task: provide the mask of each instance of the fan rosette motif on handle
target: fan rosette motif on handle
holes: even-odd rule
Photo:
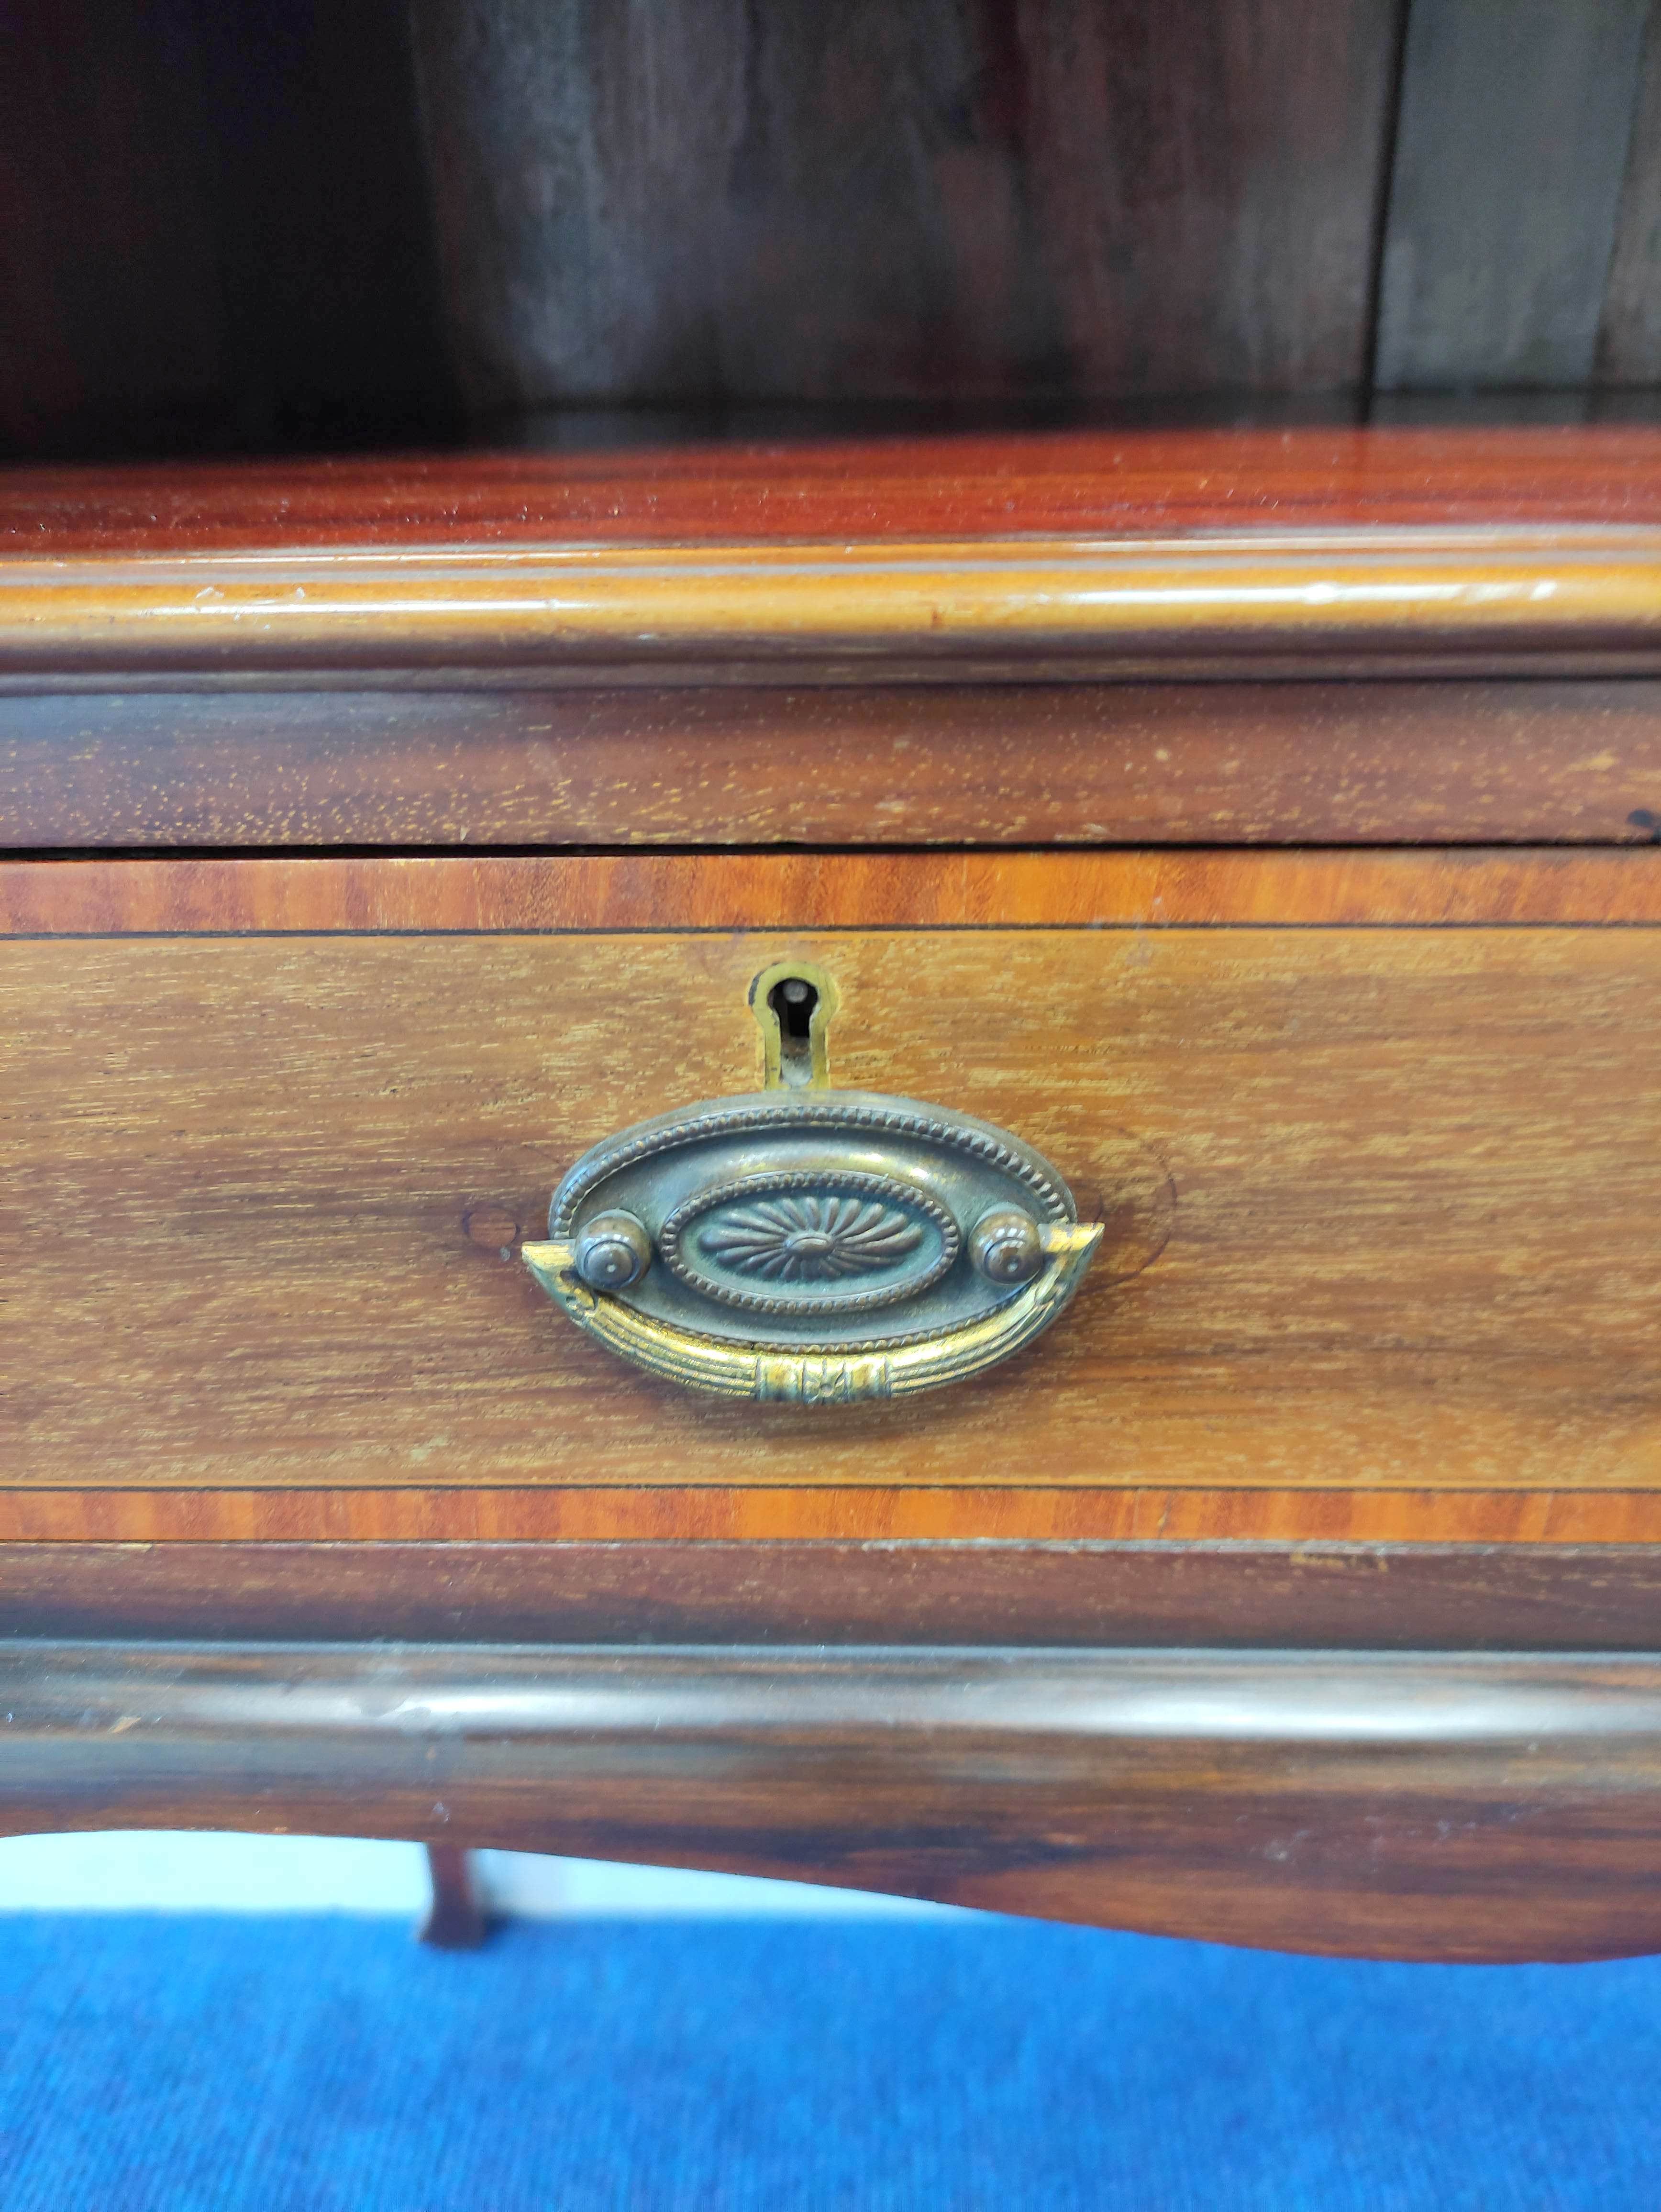
[[[873,1200],[812,1194],[765,1201],[731,1212],[704,1228],[699,1239],[703,1249],[730,1268],[770,1281],[812,1283],[883,1270],[915,1251],[922,1241],[922,1229],[900,1211]]]
[[[863,1311],[915,1296],[940,1279],[958,1259],[961,1234],[951,1213],[926,1191],[909,1181],[857,1171],[821,1169],[751,1176],[708,1188],[675,1210],[663,1225],[660,1244],[666,1264],[682,1281],[721,1303],[761,1313],[832,1314]]]

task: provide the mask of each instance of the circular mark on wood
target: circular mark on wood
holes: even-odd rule
[[[1085,1113],[1060,1118],[1032,1133],[1036,1141],[1064,1167],[1081,1219],[1104,1222],[1104,1237],[1086,1279],[1085,1289],[1129,1281],[1158,1261],[1174,1231],[1178,1202],[1176,1179],[1170,1164],[1153,1145],[1126,1128],[1091,1125]]]
[[[480,1247],[509,1254],[518,1246],[521,1233],[521,1224],[514,1212],[498,1203],[485,1202],[468,1209],[462,1217],[463,1231],[470,1242]]]

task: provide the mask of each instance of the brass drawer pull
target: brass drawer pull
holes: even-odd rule
[[[1046,1328],[1072,1298],[1103,1233],[1101,1224],[1080,1224],[1068,1187],[1049,1162],[1014,1136],[970,1116],[904,1098],[800,1085],[704,1103],[641,1123],[589,1151],[566,1175],[551,1205],[549,1240],[522,1247],[531,1272],[574,1321],[642,1368],[698,1389],[742,1398],[824,1402],[899,1396],[969,1376],[1008,1356]]]

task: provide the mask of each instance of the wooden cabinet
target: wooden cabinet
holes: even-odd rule
[[[1581,1955],[1660,1942],[1661,1292],[1653,1261],[1661,926],[1661,441],[1609,432],[1035,439],[632,457],[13,475],[0,503],[0,1587],[11,1628],[0,1820],[311,1825],[744,1866],[1244,1940],[1451,1956]],[[1053,1162],[1104,1238],[1074,1305],[1007,1363],[923,1397],[837,1407],[705,1400],[632,1368],[566,1322],[520,1261],[577,1155],[648,1115],[762,1085],[755,978],[792,961],[833,980],[830,1083],[928,1101],[1015,1132]]]

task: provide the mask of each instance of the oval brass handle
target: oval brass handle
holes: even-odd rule
[[[830,1402],[902,1395],[967,1377],[1008,1356],[1047,1328],[1072,1298],[1103,1233],[1101,1224],[1080,1224],[1071,1194],[1056,1169],[1018,1138],[972,1117],[897,1097],[802,1087],[709,1101],[642,1123],[591,1150],[567,1174],[551,1205],[549,1240],[522,1246],[531,1272],[574,1321],[641,1368],[695,1389],[750,1399]]]

